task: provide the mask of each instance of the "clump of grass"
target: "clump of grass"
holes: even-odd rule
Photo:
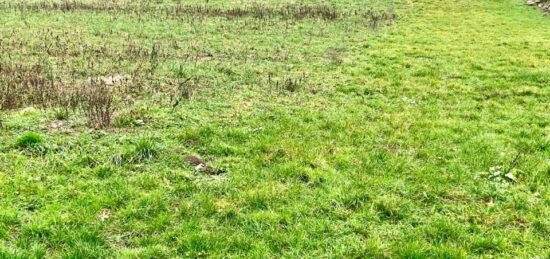
[[[114,173],[114,169],[108,166],[100,166],[95,169],[94,172],[97,177],[101,179],[105,179],[109,177]]]
[[[403,202],[398,199],[394,197],[384,197],[374,202],[374,206],[379,215],[381,219],[397,221],[404,219],[407,215],[407,206]]]
[[[159,149],[158,145],[151,139],[143,138],[136,142],[134,147],[135,149],[135,153],[134,160],[137,161],[144,161],[153,159],[159,156]]]
[[[30,150],[42,151],[45,149],[44,144],[44,138],[41,134],[34,132],[27,132],[17,138],[15,145],[18,148]]]
[[[70,114],[69,110],[65,108],[56,108],[53,110],[54,114],[54,118],[57,120],[67,120],[69,118]]]
[[[155,142],[152,138],[142,138],[133,143],[132,145],[126,152],[122,154],[115,157],[114,159],[115,164],[134,163],[138,163],[152,160],[156,158],[160,155],[160,148],[159,144]]]
[[[77,164],[82,167],[94,168],[95,167],[99,164],[99,161],[92,156],[88,155],[84,155],[78,159]]]

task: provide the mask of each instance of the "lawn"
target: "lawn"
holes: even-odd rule
[[[550,257],[550,18],[535,7],[525,5],[522,0],[351,0],[249,1],[237,0],[77,1],[0,0],[0,258],[151,258],[198,257],[383,258]]]

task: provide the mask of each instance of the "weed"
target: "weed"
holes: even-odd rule
[[[43,67],[39,65],[29,66],[20,65],[10,66],[0,63],[0,109],[5,110],[19,108],[28,105],[46,106],[51,102],[49,102],[56,93],[54,85],[54,80],[47,77]]]
[[[303,73],[298,77],[288,77],[283,80],[273,80],[272,78],[272,74],[268,74],[268,84],[273,85],[274,85],[276,89],[280,92],[288,92],[293,93],[304,87],[304,84],[306,84],[307,80],[305,73]]]
[[[77,1],[66,1],[62,3],[51,2],[19,3],[4,3],[4,8],[15,8],[24,11],[33,11],[58,10],[66,12],[71,11],[102,11],[122,13],[133,13],[162,15],[175,18],[188,16],[199,17],[217,17],[234,18],[251,17],[259,19],[277,18],[284,19],[300,20],[308,18],[311,19],[336,20],[361,13],[358,10],[348,11],[341,10],[329,5],[318,4],[314,5],[296,4],[289,4],[277,7],[273,7],[263,4],[254,4],[246,6],[236,6],[227,8],[205,5],[191,5],[183,4],[167,5],[159,7],[143,4],[133,4],[135,5],[112,3],[107,4],[101,3],[92,3]]]
[[[390,22],[394,21],[397,17],[395,13],[391,11],[383,12],[377,12],[370,10],[364,14],[366,17],[369,24],[369,27],[374,30],[377,30],[383,23]]]
[[[194,94],[197,88],[194,82],[193,78],[190,77],[186,79],[178,79],[173,82],[168,83],[173,87],[171,93],[169,96],[170,102],[172,107],[175,108],[184,100],[190,100]]]
[[[114,101],[114,97],[108,87],[104,84],[98,83],[94,81],[90,81],[92,82],[84,88],[81,93],[83,100],[84,112],[88,120],[89,126],[97,129],[106,128],[111,125],[113,113],[115,112]]]

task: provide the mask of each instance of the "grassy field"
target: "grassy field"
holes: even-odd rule
[[[8,1],[0,2],[0,258],[58,257],[69,258],[277,257],[427,258],[502,257],[550,258],[550,18],[519,0],[365,0],[293,1],[273,0],[257,2],[240,0],[138,1]]]

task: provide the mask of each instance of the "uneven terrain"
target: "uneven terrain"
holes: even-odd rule
[[[550,251],[550,19],[538,7],[528,6],[521,0],[391,0],[269,1],[99,1],[91,0],[69,1],[0,1],[0,258],[55,258],[292,257],[427,258],[502,257],[547,258]]]

